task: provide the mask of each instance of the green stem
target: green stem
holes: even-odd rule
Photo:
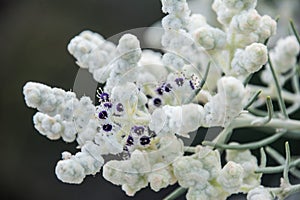
[[[244,110],[246,110],[251,106],[261,93],[262,91],[263,90],[258,90],[251,98],[244,108]]]
[[[263,118],[258,118],[258,119],[253,121],[251,124],[254,125],[262,125],[266,124],[270,122],[273,116],[274,112],[272,101],[269,95],[267,98],[266,105],[267,103],[267,106],[268,116],[267,116]]]
[[[260,96],[262,98],[267,98],[265,97],[270,96],[272,99],[277,98],[277,95],[272,88],[248,84],[247,88],[249,88],[252,93],[259,91],[257,90],[262,90],[262,92]],[[286,89],[281,89],[282,93],[282,96],[285,101],[291,103],[295,102],[299,102],[300,100],[300,95],[298,94],[294,94],[290,92],[285,90]]]
[[[284,116],[285,119],[289,118],[288,117],[287,110],[286,112],[286,107],[284,101],[282,97],[281,87],[280,87],[276,72],[275,71],[273,67],[272,60],[271,62],[270,55],[268,55],[268,61],[272,75],[275,83],[277,94],[277,96],[280,108],[281,111]]]
[[[277,162],[282,165],[286,164],[285,163],[285,158],[279,153],[274,149],[270,147],[266,147],[266,152]],[[290,170],[291,174],[298,178],[300,178],[300,171],[295,168],[291,168]]]
[[[299,44],[300,44],[300,38],[295,26],[295,25],[292,19],[290,19],[290,24],[293,32]]]
[[[286,131],[284,130],[269,137],[262,140],[249,143],[243,144],[230,144],[232,145],[214,143],[209,141],[203,141],[202,145],[212,146],[219,149],[233,149],[238,150],[251,149],[255,149],[260,148],[269,144],[275,141],[284,135]]]
[[[282,165],[273,167],[269,167],[259,168],[256,170],[255,169],[255,173],[259,173],[270,174],[279,173],[283,172],[285,168],[285,164]],[[299,166],[300,164],[300,159],[297,159],[297,160],[290,162],[289,167],[289,169],[295,167]]]
[[[288,141],[287,143],[286,141],[285,146],[286,156],[285,165],[283,173],[283,177],[285,181],[285,183],[289,183],[289,179],[288,175],[290,167],[290,149]]]
[[[185,192],[186,192],[187,189],[182,187],[180,187],[178,188],[168,195],[168,196],[163,199],[164,200],[174,200],[178,198],[180,196]]]
[[[293,131],[296,136],[300,136],[300,122],[299,120],[287,119],[283,119],[275,118],[271,119],[269,123],[260,125],[252,124],[252,123],[255,119],[256,121],[258,117],[248,113],[242,113],[241,115],[234,119],[230,125],[231,125],[231,129],[235,128],[254,127],[265,127],[277,129],[285,129],[289,132]]]

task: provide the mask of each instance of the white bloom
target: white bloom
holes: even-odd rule
[[[162,58],[162,61],[164,65],[174,69],[178,70],[182,69],[184,65],[184,61],[180,56],[173,53],[165,53]]]
[[[186,14],[190,12],[188,8],[188,6],[186,0],[161,0],[162,4],[162,11],[165,13],[172,13],[181,15]]]
[[[174,176],[170,166],[167,166],[163,163],[158,163],[152,166],[152,172],[149,174],[148,179],[151,189],[157,192],[161,189],[173,184],[176,182],[176,178]]]
[[[189,137],[188,133],[197,130],[201,124],[203,120],[203,115],[204,111],[202,106],[195,104],[188,104],[181,106],[171,106],[167,105],[157,109],[153,112],[149,126],[150,129],[154,131],[159,135],[177,134],[185,137]]]
[[[198,44],[207,50],[221,49],[225,47],[226,43],[226,35],[222,30],[208,26],[206,26],[195,30],[193,33],[193,37],[197,44]]]
[[[288,37],[280,39],[277,43],[273,51],[270,52],[271,60],[272,58],[272,63],[276,71],[280,73],[284,73],[286,72],[295,66],[297,57],[300,51],[299,44],[295,36],[288,36]]]
[[[80,184],[83,180],[85,177],[84,168],[81,166],[82,165],[73,159],[68,159],[66,160],[62,160],[57,163],[55,170],[55,172],[58,178],[59,179],[63,182],[67,183]]]
[[[257,187],[249,191],[249,193],[247,195],[247,200],[273,200],[274,198],[269,191],[262,186],[258,186],[260,187]]]
[[[226,150],[226,160],[228,161],[232,161],[241,165],[244,170],[243,184],[241,188],[242,193],[243,192],[247,192],[252,189],[260,185],[260,182],[261,174],[259,174],[255,173],[255,169],[256,170],[258,166],[256,157],[252,155],[251,154],[250,150]]]
[[[253,43],[245,48],[245,50],[238,49],[235,53],[234,57],[231,64],[233,69],[235,73],[239,75],[243,75],[253,73],[261,69],[262,65],[266,64],[268,57],[267,47],[265,45],[258,43]]]
[[[131,34],[125,34],[120,38],[119,43],[117,47],[117,50],[119,54],[122,58],[130,63],[137,63],[141,57],[141,54],[142,52],[140,48],[140,44],[139,41],[136,36],[135,36]]]
[[[207,170],[209,173],[210,174],[209,179],[210,180],[214,179],[219,176],[219,173],[221,169],[221,165],[220,154],[218,150],[212,150],[208,147],[204,147],[199,145],[196,148],[196,155],[198,160],[202,160],[201,161],[203,165],[203,169]]]
[[[199,14],[192,14],[189,19],[189,24],[188,22],[187,28],[191,33],[195,31],[197,29],[204,26],[207,26],[206,18],[203,15]]]
[[[77,59],[77,63],[80,67],[88,69],[90,73],[92,73],[94,77],[97,81],[103,81],[103,77],[99,76],[99,71],[110,71],[106,66],[115,55],[116,48],[114,44],[110,42],[105,40],[102,36],[96,33],[89,31],[84,31],[71,40],[68,46],[68,51]]]
[[[174,169],[174,173],[177,179],[179,184],[183,187],[187,188],[192,187],[196,187],[202,189],[206,187],[209,177],[209,173],[208,171],[203,169],[203,165],[201,161],[198,160],[191,157],[186,156],[176,160],[173,164]]]
[[[242,186],[243,180],[244,175],[243,177],[244,170],[241,165],[231,161],[229,161],[222,169],[220,172],[219,176],[217,179],[218,183],[221,184],[222,188],[229,193],[234,194],[232,193],[237,193],[239,192],[239,188]]]
[[[243,109],[245,103],[246,97],[246,91],[241,81],[233,77],[222,77],[218,82],[218,93],[209,100],[209,102],[205,104],[204,109],[205,112],[204,117],[204,121],[203,126],[225,126],[229,124],[236,116],[238,116]]]

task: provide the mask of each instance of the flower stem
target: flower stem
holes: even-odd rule
[[[181,196],[187,189],[182,187],[178,187],[178,188],[168,195],[168,196],[163,199],[164,200],[173,200],[177,199],[177,197]]]
[[[239,145],[233,144],[231,145],[214,143],[209,141],[203,141],[202,145],[212,146],[219,149],[234,149],[238,150],[251,149],[255,149],[260,148],[271,143],[275,141],[284,135],[286,131],[284,130],[277,133],[269,137],[262,140],[249,143],[243,144],[237,144]]]

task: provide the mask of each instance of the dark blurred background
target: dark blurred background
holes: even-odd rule
[[[61,141],[51,141],[40,135],[34,128],[32,122],[32,117],[35,111],[26,107],[23,99],[22,88],[27,81],[36,81],[68,90],[72,89],[78,69],[73,59],[66,50],[67,43],[76,35],[83,30],[88,29],[101,33],[104,37],[109,37],[120,32],[133,28],[149,26],[163,16],[159,0],[76,0],[28,0],[24,1],[10,0],[0,0],[0,63],[1,69],[0,76],[2,84],[0,84],[1,92],[0,104],[1,108],[0,117],[1,126],[0,153],[0,200],[33,200],[42,199],[46,200],[61,199],[67,200],[100,199],[108,199],[112,200],[133,198],[126,197],[121,188],[105,181],[99,173],[94,177],[88,176],[81,185],[72,185],[61,183],[56,177],[54,171],[56,163],[61,157],[61,152],[67,150],[75,152],[75,144],[66,144]],[[175,188],[171,187],[158,193],[153,192],[148,189],[138,192],[134,199],[160,199]]]

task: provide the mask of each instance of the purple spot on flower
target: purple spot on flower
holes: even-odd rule
[[[107,108],[111,108],[112,107],[112,103],[108,102],[104,103],[103,106]]]
[[[147,136],[142,136],[140,139],[140,144],[142,145],[146,145],[150,143],[150,138]]]
[[[170,92],[172,88],[172,87],[169,83],[167,84],[166,85],[164,89],[166,92]]]
[[[100,94],[100,98],[102,102],[106,102],[109,101],[109,94],[108,93],[104,93],[104,92]]]
[[[182,86],[184,82],[184,79],[182,78],[176,78],[175,81],[178,86]]]
[[[160,87],[156,89],[156,90],[159,95],[163,95],[164,90],[162,89],[164,88]]]
[[[98,117],[101,119],[105,119],[109,116],[108,115],[107,111],[103,110],[104,111],[99,112]]]
[[[119,103],[116,105],[116,110],[119,112],[123,112],[124,110],[123,104]]]
[[[139,126],[135,126],[131,129],[133,129],[133,132],[139,135],[142,135],[143,134],[145,129],[143,128],[145,127]]]
[[[102,127],[104,131],[108,132],[112,130],[112,125],[110,124],[104,124]]]
[[[159,105],[160,107],[162,103],[161,99],[157,98],[155,98],[153,102],[155,106],[159,107]]]
[[[134,144],[134,140],[132,136],[129,135],[126,142],[126,145],[130,146]]]
[[[190,80],[189,82],[190,86],[192,89],[193,91],[195,88],[195,87],[192,81]]]

